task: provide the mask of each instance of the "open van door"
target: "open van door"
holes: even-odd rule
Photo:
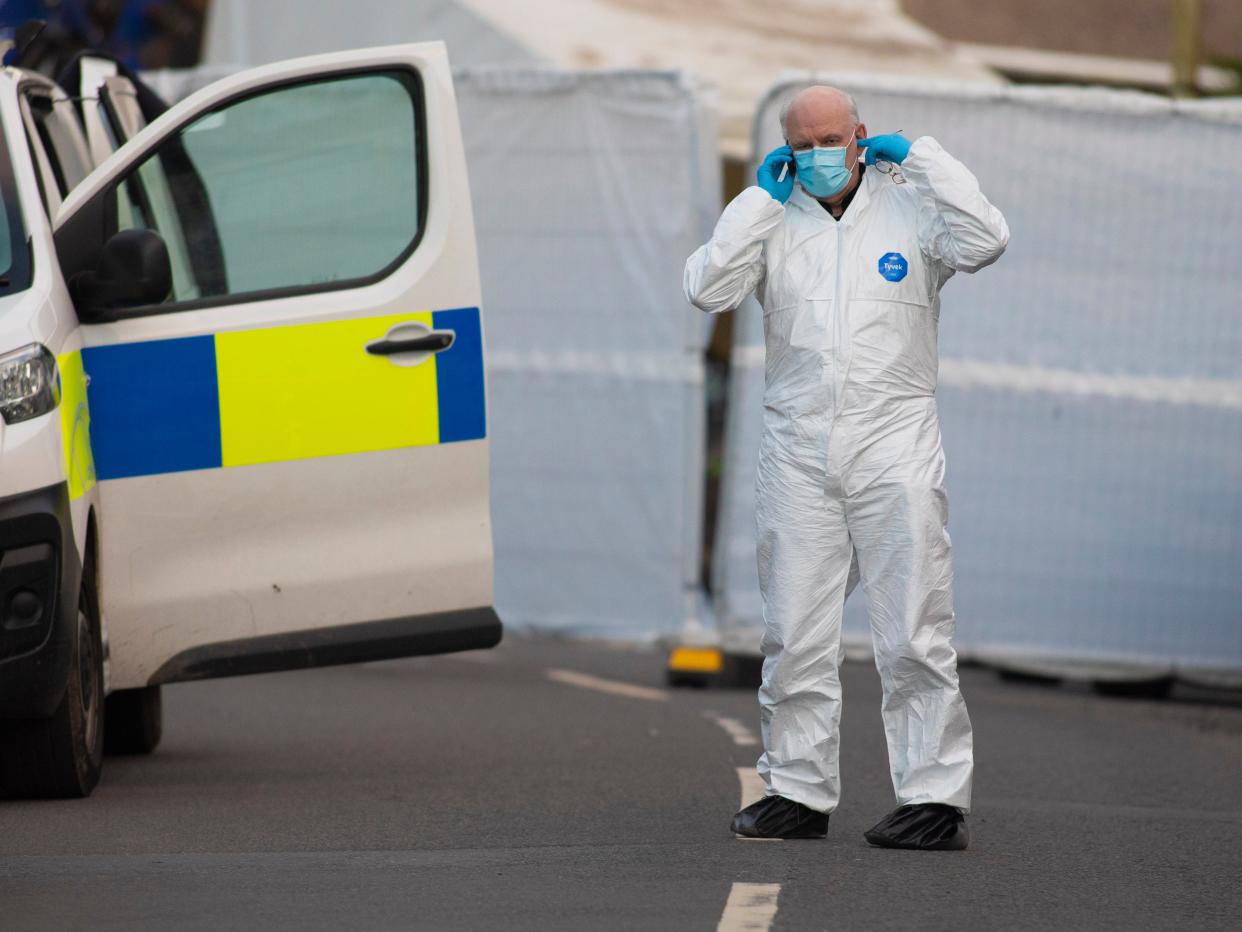
[[[469,188],[447,53],[439,42],[317,56],[241,72],[191,96],[140,131],[77,186],[58,213],[55,245],[82,324],[93,450],[100,493],[99,580],[110,643],[112,686],[127,689],[172,681],[493,646],[501,635],[492,603],[492,558],[480,288]]]

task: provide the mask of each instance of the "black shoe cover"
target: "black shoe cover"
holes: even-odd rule
[[[829,815],[780,796],[767,796],[737,812],[731,824],[733,833],[750,838],[807,839],[826,837]]]
[[[869,844],[879,847],[924,850],[963,850],[968,846],[969,836],[963,815],[954,807],[942,804],[925,804],[900,806],[863,835]]]

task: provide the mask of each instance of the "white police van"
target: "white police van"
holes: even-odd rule
[[[493,646],[502,632],[492,605],[492,555],[480,289],[471,206],[454,90],[444,45],[427,43],[318,56],[249,70],[204,89],[146,125],[128,80],[83,66],[84,97],[20,68],[0,71],[0,792],[12,796],[85,796],[97,783],[104,748],[147,753],[159,740],[162,683]]]

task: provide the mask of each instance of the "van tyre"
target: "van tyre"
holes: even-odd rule
[[[157,685],[135,689],[117,690],[108,695],[105,706],[105,753],[111,755],[143,755],[152,753],[160,742],[162,734],[162,710],[161,687]]]
[[[50,718],[39,720],[15,720],[0,722],[0,791],[11,797],[42,798],[79,798],[89,796],[99,780],[102,763],[104,739],[104,706],[102,649],[93,562],[88,558],[82,574],[71,665],[67,687],[59,705]]]

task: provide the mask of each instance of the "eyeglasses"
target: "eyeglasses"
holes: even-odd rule
[[[887,160],[877,159],[872,166],[882,173],[891,175],[892,179],[895,184],[904,184],[906,180],[899,166]]]

